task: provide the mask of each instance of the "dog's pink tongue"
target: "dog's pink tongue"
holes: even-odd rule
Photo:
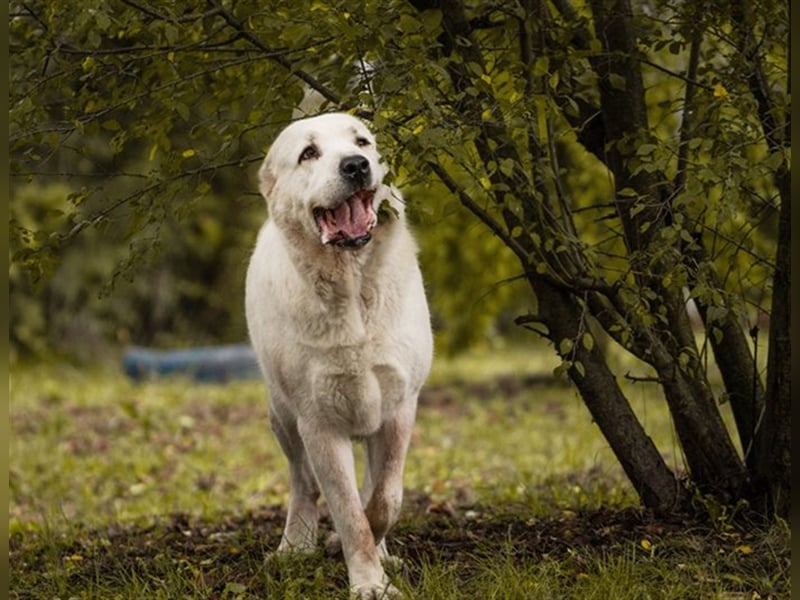
[[[366,236],[374,225],[373,213],[371,205],[371,196],[359,193],[339,204],[336,208],[329,211],[318,221],[320,227],[323,243],[337,242],[356,239]]]

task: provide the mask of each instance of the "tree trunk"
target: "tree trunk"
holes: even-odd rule
[[[790,329],[791,227],[790,223],[791,203],[791,177],[788,160],[791,143],[791,112],[775,101],[773,91],[767,78],[762,46],[764,39],[755,33],[759,12],[757,6],[745,0],[738,0],[732,3],[733,38],[749,67],[747,74],[748,86],[758,108],[757,113],[768,149],[772,152],[783,152],[784,162],[776,171],[774,182],[780,198],[780,205],[776,262],[774,274],[767,371],[767,387],[762,419],[756,423],[755,452],[752,469],[756,483],[756,501],[765,516],[778,515],[788,519],[790,508],[791,472],[791,350]],[[786,74],[786,95],[791,93],[791,69],[789,64]],[[789,3],[778,8],[785,10],[788,21]]]
[[[768,516],[775,514],[784,518],[789,518],[791,483],[791,338],[790,334],[791,294],[791,221],[790,172],[785,168],[779,173],[777,182],[781,195],[776,266],[773,279],[773,291],[769,345],[767,387],[764,416],[756,435],[757,458],[755,468],[756,480],[763,488],[763,496],[760,501],[762,513]]]
[[[745,332],[732,311],[728,311],[724,317],[713,324],[722,333],[719,337],[712,335],[708,337],[728,395],[748,469],[752,470],[755,453],[753,441],[757,420],[762,411],[764,390],[761,380],[753,368],[754,360]],[[605,160],[607,135],[603,118],[599,115],[597,106],[577,96],[573,100],[578,106],[578,115],[565,111],[565,117],[571,124],[581,145],[600,160]],[[570,3],[565,0],[554,0],[561,15],[573,24],[578,23],[578,15]],[[585,28],[576,26],[577,32],[573,42],[581,49],[588,50],[590,34]],[[703,246],[703,241],[698,235],[696,242],[700,248],[686,262],[705,263],[709,262]],[[707,330],[713,325],[708,321],[709,306],[700,299],[694,299]],[[687,93],[683,126],[688,128],[693,85],[690,81],[687,85]],[[595,69],[601,74],[604,67],[600,59],[590,59]],[[694,42],[693,51],[696,61],[699,55],[700,36]],[[716,287],[723,287],[713,271],[709,276]],[[682,187],[680,170],[675,188]],[[566,158],[559,161],[564,165]],[[686,214],[687,222],[691,220]]]
[[[630,0],[592,0],[595,30],[606,51],[591,62],[598,74],[605,146],[603,154],[618,188],[632,188],[636,194],[614,198],[639,292],[654,291],[657,298],[646,311],[656,320],[652,323],[636,315],[642,308],[624,303],[617,288],[599,285],[600,295],[605,295],[618,313],[615,319],[627,322],[636,339],[637,355],[656,368],[693,480],[701,490],[715,494],[725,501],[739,497],[748,475],[724,424],[701,363],[681,290],[662,285],[662,278],[681,260],[680,247],[665,248],[660,235],[667,223],[669,187],[663,174],[646,170],[633,171],[629,159],[636,151],[624,146],[651,140]],[[664,509],[678,505],[684,494],[633,414],[597,347],[586,348],[581,345],[584,308],[577,295],[586,296],[588,290],[569,282],[584,273],[580,255],[571,265],[566,253],[556,256],[538,241],[560,231],[549,205],[553,200],[535,172],[527,178],[516,147],[507,141],[513,139],[491,94],[470,84],[486,66],[460,0],[411,0],[419,10],[438,8],[442,11],[441,53],[462,55],[447,64],[448,73],[459,98],[458,112],[469,123],[480,123],[480,132],[474,139],[476,150],[486,164],[505,158],[515,164],[512,172],[497,170],[488,175],[501,216],[499,221],[471,199],[439,165],[431,166],[447,186],[516,253],[539,300],[540,312],[536,319],[548,327],[548,336],[561,354],[560,342],[570,339],[574,345],[563,359],[573,361],[568,372],[602,431],[646,505]],[[502,189],[515,189],[523,214],[511,212],[504,204]],[[527,142],[537,147],[536,133],[532,128],[527,131]],[[534,152],[543,161],[547,157]]]
[[[571,379],[578,389],[584,402],[646,507],[668,512],[681,506],[687,499],[686,490],[669,469],[652,441],[633,412],[627,399],[618,386],[615,376],[610,370],[597,344],[588,349],[582,341],[584,331],[581,326],[585,321],[584,311],[570,293],[561,290],[538,278],[530,277],[529,282],[538,300],[539,312],[536,319],[548,328],[547,335],[559,352],[562,359],[571,361],[573,365],[568,371]],[[564,354],[560,348],[561,340],[573,340],[574,345]],[[575,367],[578,362],[583,368]]]
[[[733,311],[728,311],[722,320],[709,323],[709,306],[696,298],[696,305],[707,331],[714,327],[718,328],[722,334],[718,337],[712,334],[708,336],[716,363],[719,369],[733,414],[746,464],[750,471],[754,468],[756,452],[753,442],[758,420],[763,411],[764,399],[764,388],[755,368],[753,355],[742,327]]]
[[[583,365],[583,375],[573,366],[569,373],[591,413],[640,497],[645,505],[661,511],[673,510],[686,499],[685,490],[675,477],[642,427],[616,382],[597,346],[589,350],[581,344],[582,310],[571,293],[555,286],[545,276],[530,275],[529,281],[539,301],[540,313],[535,319],[548,327],[548,336],[556,346],[563,340],[574,340],[574,358]],[[526,177],[518,171],[521,162],[513,145],[500,143],[513,138],[499,115],[491,122],[479,118],[485,107],[496,107],[494,99],[487,95],[479,94],[475,97],[466,94],[459,109],[464,115],[474,115],[477,122],[482,122],[482,131],[475,141],[477,150],[486,164],[498,156],[512,159],[517,166],[512,174],[504,175],[500,170],[490,176],[493,185],[517,190],[522,195],[525,214],[524,232],[513,239],[503,233],[495,222],[465,194],[441,167],[432,166],[444,183],[457,194],[466,207],[487,223],[506,243],[513,246],[525,273],[534,273],[531,263],[532,257],[546,258],[546,253],[533,242],[529,232],[548,226],[540,220],[545,212],[537,204],[548,200],[544,189],[539,199],[525,190]],[[464,57],[464,61],[452,61],[449,71],[455,89],[460,90],[470,84],[471,75],[464,62],[482,66],[483,60],[479,48],[471,38],[471,30],[462,5],[457,0],[413,0],[418,9],[437,8],[442,10],[443,32],[439,39],[444,53],[449,54],[457,48]],[[517,215],[506,209],[501,211],[506,231],[512,231],[521,224]],[[529,144],[537,145],[533,130],[529,134]],[[471,41],[457,46],[456,39]]]
[[[665,225],[667,215],[663,174],[642,170],[635,173],[629,169],[628,153],[621,150],[619,144],[638,140],[644,143],[650,135],[641,74],[629,0],[593,0],[591,4],[596,32],[606,51],[606,58],[594,61],[593,65],[599,75],[600,103],[605,126],[608,162],[617,189],[628,187],[636,191],[637,196],[616,197],[617,209],[640,288],[655,290],[669,324],[638,324],[640,338],[647,340],[649,357],[639,356],[656,368],[693,479],[702,490],[727,498],[738,497],[748,476],[731,441],[702,368],[683,299],[677,290],[664,287],[661,281],[680,256],[661,252],[663,244],[657,236]],[[634,211],[636,201],[642,209]]]

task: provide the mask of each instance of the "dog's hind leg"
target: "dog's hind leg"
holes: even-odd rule
[[[296,551],[305,552],[313,551],[316,546],[318,523],[318,508],[317,504],[320,494],[319,487],[293,417],[281,414],[280,410],[275,408],[273,403],[270,412],[270,420],[272,429],[289,463],[290,487],[290,496],[286,522],[278,552]]]

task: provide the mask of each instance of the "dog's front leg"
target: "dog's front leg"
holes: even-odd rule
[[[371,527],[362,507],[357,485],[352,445],[348,437],[314,424],[300,421],[299,430],[318,481],[329,506],[335,528],[341,539],[343,553],[346,561],[351,589],[360,599],[373,599],[398,596],[400,592],[389,583],[382,566]]]
[[[365,507],[365,512],[383,561],[396,562],[386,551],[385,536],[397,520],[401,509],[403,493],[403,472],[413,426],[416,402],[408,402],[393,419],[385,422],[377,433],[367,439],[367,474],[362,491],[362,502]]]

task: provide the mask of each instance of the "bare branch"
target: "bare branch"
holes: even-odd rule
[[[457,196],[460,202],[481,220],[485,224],[513,251],[525,265],[528,259],[528,253],[510,235],[500,223],[474,201],[455,181],[440,164],[432,160],[428,160],[427,164],[451,192]]]
[[[148,7],[142,5],[132,0],[122,0],[123,3],[146,15],[158,20],[168,21],[172,21],[174,20],[164,15],[158,13],[154,10]]]
[[[255,163],[263,160],[263,154],[257,156],[232,160],[225,163],[210,164],[182,172],[167,180],[159,180],[120,199],[104,209],[79,222],[68,232],[58,238],[59,242],[66,242],[88,227],[99,223],[121,207],[154,191],[169,183],[189,178],[206,173],[229,167]]]
[[[694,99],[697,86],[694,82],[696,77],[699,60],[700,48],[702,41],[702,31],[698,30],[691,41],[689,63],[687,71],[687,83],[684,98],[682,120],[679,136],[679,146],[677,162],[677,171],[675,183],[675,195],[681,191],[685,185],[688,150],[688,140],[694,125],[693,121],[694,109]]]
[[[683,81],[697,88],[701,88],[713,92],[714,87],[696,79],[687,73],[686,75],[673,71],[665,67],[640,56],[632,57],[639,62],[662,72],[672,77]]]
[[[296,68],[294,64],[281,53],[277,53],[266,45],[260,39],[247,29],[244,24],[236,19],[232,13],[219,4],[217,0],[208,0],[209,4],[215,8],[226,22],[246,40],[265,54],[271,60],[288,70],[331,103],[342,108],[350,108],[344,105],[340,97],[312,75],[302,70]]]
[[[662,378],[656,377],[650,377],[634,376],[629,373],[631,372],[626,372],[624,376],[626,380],[636,383],[653,383],[661,385],[666,381]]]

